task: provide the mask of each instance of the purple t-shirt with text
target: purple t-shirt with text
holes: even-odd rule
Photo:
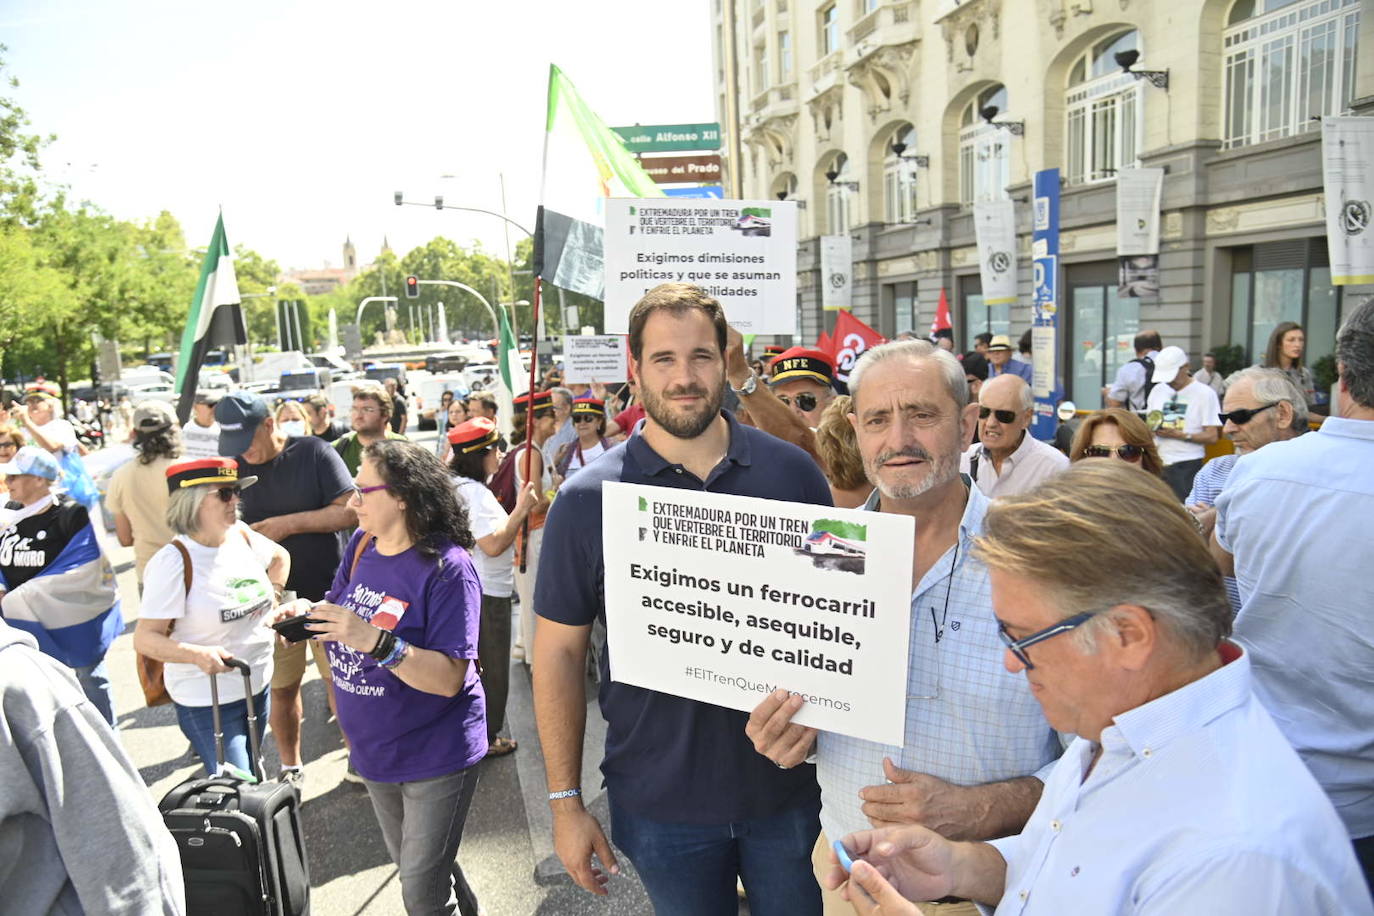
[[[334,641],[327,644],[340,725],[351,742],[350,759],[361,776],[375,782],[394,783],[426,779],[453,773],[477,763],[486,753],[485,695],[474,663],[468,665],[463,689],[452,699],[411,688],[369,656]],[[326,599],[395,634],[415,647],[438,651],[453,658],[476,659],[481,597],[479,580],[467,551],[452,544],[440,551],[439,562],[413,548],[394,556],[382,556],[371,543],[362,555],[350,580],[349,570],[359,539],[367,535],[359,530],[350,541]]]

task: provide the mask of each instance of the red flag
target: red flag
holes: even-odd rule
[[[853,316],[849,310],[839,310],[832,339],[833,355],[836,362],[836,379],[847,382],[849,374],[860,355],[868,349],[887,342],[878,332]]]
[[[940,291],[937,313],[931,325],[931,334],[943,329],[952,329],[952,322],[948,302],[946,296],[945,289],[942,287]]]
[[[816,349],[833,357],[833,341],[830,335],[826,331],[822,330],[815,344]]]

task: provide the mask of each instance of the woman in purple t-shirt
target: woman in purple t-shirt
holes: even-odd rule
[[[487,752],[484,694],[476,666],[481,596],[479,580],[467,550],[474,544],[466,513],[440,460],[431,451],[404,440],[381,440],[365,448],[352,501],[360,522],[324,602],[313,608],[299,602],[291,609],[320,621],[307,626],[327,643],[340,726],[351,743],[351,759],[366,785],[389,852],[398,867],[406,912],[478,914],[477,900],[455,859],[477,779],[476,765]]]

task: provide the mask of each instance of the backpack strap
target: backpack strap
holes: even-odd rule
[[[180,554],[182,559],[184,594],[188,596],[192,585],[193,571],[191,558],[187,549],[180,541],[174,538],[170,543],[175,547]]]
[[[369,545],[375,542],[376,537],[372,535],[366,535],[360,539],[350,564],[348,580],[350,583],[360,561],[361,557]]]
[[[971,478],[975,483],[978,479],[979,454],[976,453],[970,457],[970,474]]]

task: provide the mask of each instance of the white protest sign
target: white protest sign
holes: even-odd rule
[[[603,483],[603,535],[608,649],[612,680],[748,712],[778,686],[803,695],[806,701],[794,720],[800,724],[891,745],[904,743],[914,520],[906,516],[616,482]]]
[[[616,382],[627,380],[626,339],[623,335],[568,335],[563,338],[564,384],[589,384],[593,382]]]
[[[1374,119],[1367,117],[1340,117],[1324,116],[1322,120],[1323,187],[1331,279],[1333,285],[1367,284],[1374,283],[1374,196]]]
[[[722,304],[730,324],[743,334],[794,334],[796,330],[796,280],[797,210],[795,201],[742,201],[699,199],[611,199],[606,200],[605,238],[605,331],[626,334],[631,307],[649,290],[665,281],[697,284]]]
[[[1124,168],[1117,171],[1117,252],[1119,256],[1156,255],[1160,249],[1160,213],[1164,172],[1163,168]]]

